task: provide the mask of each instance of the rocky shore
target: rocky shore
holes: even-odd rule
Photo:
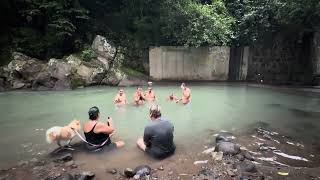
[[[128,86],[145,84],[147,77],[143,76],[136,77],[127,74],[119,68],[115,66],[113,62],[116,58],[116,48],[107,42],[106,38],[98,35],[92,43],[92,48],[97,56],[89,61],[85,61],[77,55],[72,54],[62,59],[56,59],[52,58],[48,62],[34,58],[28,56],[18,52],[13,52],[11,62],[6,66],[0,67],[0,91],[21,89],[44,90],[66,90],[96,85],[123,86]]]
[[[78,180],[91,179],[161,179],[165,180],[170,179],[214,180],[218,179],[261,180],[291,179],[295,180],[312,179],[320,179],[320,171],[319,144],[313,143],[305,143],[264,126],[264,124],[260,124],[259,126],[245,132],[210,131],[208,137],[210,141],[203,143],[203,147],[200,147],[198,152],[176,154],[164,160],[149,162],[145,162],[149,164],[140,164],[135,167],[125,167],[120,168],[107,162],[103,164],[89,164],[92,157],[85,156],[86,160],[76,155],[81,151],[75,145],[76,151],[62,151],[56,154],[51,154],[45,159],[34,159],[33,160],[20,162],[17,166],[7,169],[0,170],[0,179],[35,179],[58,180],[67,180],[74,179]]]

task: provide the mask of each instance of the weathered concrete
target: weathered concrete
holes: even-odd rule
[[[228,80],[229,63],[230,53],[230,48],[225,46],[219,47],[208,47],[190,48],[182,47],[163,46],[157,47],[150,48],[149,52],[149,56],[150,74],[151,78],[158,80]]]
[[[291,34],[280,33],[276,34],[270,39],[266,39],[262,42],[255,43],[254,45],[250,46],[249,55],[249,62],[247,80],[261,82],[265,83],[280,84],[309,84],[312,79],[312,64],[310,58],[310,36],[306,35],[302,37],[296,34]]]
[[[312,53],[313,69],[313,74],[316,76],[320,76],[320,32],[316,32],[318,33],[314,33],[314,35],[312,45]]]

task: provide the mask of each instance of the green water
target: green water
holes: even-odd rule
[[[192,90],[192,103],[187,106],[178,105],[174,103],[166,101],[166,96],[172,92],[181,96],[179,86],[154,86],[158,102],[162,107],[162,116],[170,119],[175,127],[175,141],[181,153],[195,150],[193,144],[202,143],[198,140],[206,137],[208,130],[233,130],[245,127],[249,124],[260,121],[266,122],[286,133],[307,138],[319,138],[320,122],[320,98],[293,94],[258,88],[236,85],[231,86],[215,84],[190,86]],[[87,119],[87,110],[93,106],[99,106],[101,113],[101,120],[104,121],[109,116],[113,117],[117,132],[116,138],[120,138],[126,142],[125,152],[139,152],[135,146],[135,140],[143,134],[144,127],[148,122],[148,105],[137,107],[129,105],[121,109],[115,108],[112,101],[118,88],[106,87],[89,88],[72,91],[46,92],[24,92],[26,91],[0,93],[0,111],[1,117],[0,138],[0,167],[8,167],[16,163],[20,160],[26,160],[34,157],[38,158],[47,154],[54,149],[56,145],[47,145],[45,141],[45,130],[53,126],[62,126],[67,124],[74,118],[78,118],[84,123]],[[130,103],[132,98],[135,88],[126,88],[125,92]]]

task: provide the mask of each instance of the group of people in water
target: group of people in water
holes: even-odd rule
[[[151,122],[145,127],[143,136],[137,140],[137,146],[152,157],[162,159],[171,155],[175,152],[176,147],[173,141],[173,137],[174,127],[170,121],[166,119],[162,118],[161,108],[158,104],[153,103],[149,110],[149,115]],[[112,118],[108,117],[106,123],[99,121],[100,117],[100,110],[96,106],[89,109],[89,120],[85,123],[83,128],[86,141],[87,141],[86,147],[90,150],[96,151],[97,150],[107,149],[109,150],[119,148],[126,144],[122,141],[112,142],[110,138],[115,132]],[[147,91],[143,92],[142,87],[137,87],[136,91],[134,94],[133,100],[135,105],[141,105],[146,102],[156,102],[156,97],[152,87],[152,82],[149,82]],[[167,97],[167,100],[176,102],[177,103],[181,102],[185,105],[190,103],[191,97],[191,90],[187,87],[185,83],[181,83],[182,94],[181,98],[176,97],[173,93]],[[118,106],[122,106],[128,103],[123,89],[120,89],[113,102]]]
[[[148,87],[146,91],[144,93],[143,90],[139,85],[137,88],[135,93],[134,94],[133,99],[134,105],[141,105],[145,103],[146,102],[152,102],[156,101],[156,98],[155,93],[152,87],[152,82],[148,82]],[[167,98],[167,100],[171,101],[175,101],[177,103],[182,102],[184,105],[189,103],[191,99],[191,92],[190,88],[187,87],[185,83],[183,83],[181,84],[182,94],[182,98],[179,99],[178,97],[173,94],[175,93],[170,94]],[[124,89],[121,88],[116,96],[114,100],[114,102],[117,106],[121,106],[127,104],[128,104],[128,102],[126,96],[124,92]]]

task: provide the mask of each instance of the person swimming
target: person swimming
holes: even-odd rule
[[[173,94],[175,93],[173,93],[167,97],[167,100],[170,101],[176,101],[180,99],[178,97]]]
[[[123,89],[121,88],[118,93],[114,99],[114,103],[119,106],[121,106],[127,104],[127,101],[126,96]]]
[[[148,87],[148,89],[149,90],[145,91],[144,96],[147,101],[152,102],[156,100],[156,97],[152,87]]]
[[[191,100],[191,92],[190,88],[187,87],[185,83],[182,83],[180,87],[181,87],[182,91],[182,98],[176,101],[176,103],[180,102],[181,100],[184,105],[188,104]]]
[[[144,104],[145,100],[145,98],[142,91],[143,91],[141,87],[139,86],[138,86],[135,93],[134,94],[134,104],[136,105],[140,105]]]
[[[100,116],[100,112],[98,108],[99,107],[93,106],[95,107],[90,108],[88,112],[89,116],[89,121],[87,121],[84,125],[83,129],[85,137],[86,140],[88,144],[86,144],[87,149],[91,151],[101,150],[103,148],[113,149],[121,147],[125,145],[126,144],[122,141],[112,142],[110,138],[114,134],[115,130],[113,125],[113,121],[111,117],[108,117],[108,119],[106,123],[100,122],[99,120]]]

